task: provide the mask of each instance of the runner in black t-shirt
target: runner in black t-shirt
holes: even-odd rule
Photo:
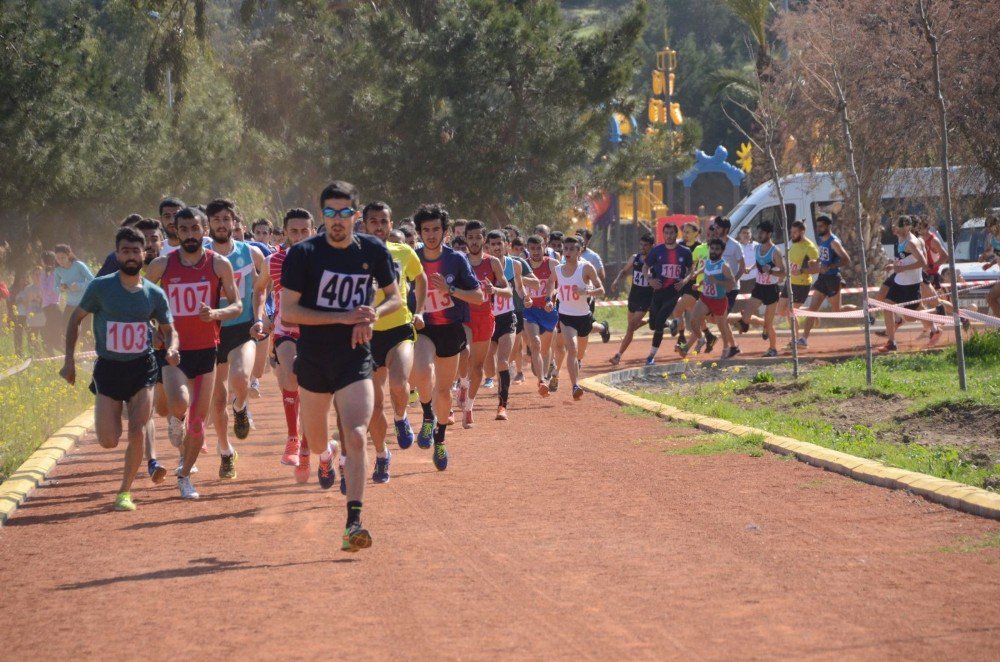
[[[320,197],[326,232],[298,243],[288,250],[281,276],[283,320],[301,327],[294,370],[299,384],[303,431],[312,452],[320,455],[319,480],[327,489],[333,482],[333,453],[327,441],[329,437],[327,417],[332,402],[336,402],[342,438],[347,457],[345,468],[348,516],[342,546],[343,551],[355,552],[371,545],[371,535],[362,526],[360,519],[366,474],[366,447],[367,427],[374,407],[373,370],[370,342],[374,323],[379,316],[391,313],[402,305],[390,254],[383,243],[374,237],[353,234],[354,220],[359,216],[357,189],[347,182],[334,181],[324,189]],[[376,289],[381,289],[386,298],[376,308],[372,305]]]

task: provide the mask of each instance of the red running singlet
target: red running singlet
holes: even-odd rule
[[[539,267],[532,267],[532,271],[534,275],[540,282],[537,288],[532,291],[529,287],[529,293],[531,294],[532,306],[540,309],[544,307],[548,299],[545,295],[547,283],[551,275],[550,262],[546,256]]]
[[[472,266],[470,261],[474,274],[481,286],[487,282],[497,285],[495,274],[493,270],[488,256],[484,252],[482,260],[478,266]],[[492,310],[491,299],[489,297],[481,304],[469,304],[471,314],[492,316]]]
[[[202,258],[196,265],[188,266],[181,263],[180,256],[181,251],[176,251],[170,254],[160,283],[167,296],[168,303],[174,319],[174,327],[178,333],[180,350],[196,350],[216,347],[219,343],[219,323],[205,323],[198,316],[203,302],[211,308],[218,308],[221,283],[213,268],[214,252],[206,250]]]

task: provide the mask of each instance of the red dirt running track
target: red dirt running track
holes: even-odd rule
[[[526,385],[513,390],[510,422],[492,421],[495,391],[481,392],[474,431],[450,430],[451,465],[444,474],[434,470],[428,450],[394,451],[392,483],[368,487],[364,518],[376,541],[372,549],[352,556],[338,551],[345,501],[337,489],[321,493],[314,478],[299,486],[278,460],[283,440],[283,417],[273,376],[266,377],[263,399],[251,402],[258,428],[240,445],[239,478],[226,484],[216,479],[217,458],[203,456],[195,482],[203,499],[182,503],[171,478],[160,488],[138,480],[135,514],[110,510],[121,469],[122,451],[102,451],[90,437],[65,459],[0,532],[0,650],[4,659],[129,658],[432,658],[556,657],[561,658],[883,657],[996,659],[1000,630],[1000,548],[981,545],[1000,524],[946,509],[905,493],[877,488],[772,455],[670,456],[661,450],[695,442],[698,432],[627,412],[590,394],[573,404],[564,372],[561,391],[543,402]],[[592,345],[585,373],[603,372],[614,345]],[[640,340],[622,367],[644,357],[649,340]],[[163,440],[159,455],[172,467],[177,453]],[[811,355],[835,341],[818,334]],[[743,349],[760,349],[759,335]]]

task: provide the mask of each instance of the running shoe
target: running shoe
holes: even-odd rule
[[[468,394],[468,389],[465,387],[460,385],[457,391],[457,403],[459,408],[463,410]]]
[[[175,470],[175,475],[179,477],[183,468],[183,461],[181,458],[178,465]],[[195,464],[190,470],[189,474],[193,474],[198,473],[199,470]]]
[[[729,359],[733,358],[742,352],[738,346],[732,346],[728,351],[728,352],[724,358]]]
[[[675,348],[682,356],[686,356],[689,350],[689,346],[687,342],[681,341],[676,344]]]
[[[434,446],[433,462],[435,467],[440,471],[446,470],[448,463],[448,455],[447,448],[445,443],[435,443]]]
[[[485,388],[490,389],[495,388],[496,384],[493,378],[486,378],[483,382],[482,386]]]
[[[703,337],[699,337],[695,344],[694,350],[695,354],[699,354],[703,348],[708,343]]]
[[[374,471],[372,475],[373,483],[382,484],[390,482],[390,475],[389,470],[391,458],[391,453],[387,450],[387,454],[385,458],[376,457]]]
[[[655,357],[647,357],[645,365],[647,366],[651,366],[655,364]]]
[[[714,351],[714,347],[719,337],[713,335],[711,336],[706,336],[705,341],[706,339],[705,348],[705,353],[709,354]]]
[[[608,362],[613,366],[617,366],[620,363],[621,359],[621,354],[619,353],[615,353]]]
[[[773,348],[769,348],[764,354],[763,356],[766,358],[773,358],[778,356],[778,354],[777,350]]]
[[[607,344],[610,340],[611,336],[610,329],[609,325],[607,321],[602,321],[602,330],[600,331],[600,335],[603,343]]]
[[[417,437],[417,446],[422,449],[427,449],[431,447],[433,440],[433,436],[437,423],[436,419],[424,419]]]
[[[342,551],[353,553],[371,547],[372,541],[371,535],[367,530],[363,528],[360,522],[356,522],[345,529],[342,542]]]
[[[237,451],[236,453],[235,449],[231,455],[220,455],[219,479],[229,480],[237,478],[236,464],[238,457]]]
[[[184,434],[184,421],[173,416],[174,415],[168,415],[168,438],[172,446],[179,448],[183,442]]]
[[[327,462],[320,459],[318,470],[318,478],[320,487],[325,490],[330,489],[336,480],[336,473],[334,467],[333,453],[330,458]]]
[[[769,339],[769,335],[767,331],[765,330],[763,330],[761,335],[762,339],[766,341],[767,340]]]
[[[236,437],[242,440],[247,438],[249,434],[251,425],[249,416],[248,405],[241,410],[236,410],[234,405],[233,410],[234,419],[233,426],[233,430]],[[236,404],[234,399],[233,405]]]
[[[499,420],[504,421],[508,420],[507,410],[505,406],[499,404],[495,420]]]
[[[583,397],[584,391],[579,385],[574,385],[572,392],[572,396],[574,400],[579,400]]]
[[[549,383],[549,391],[553,393],[558,392],[559,380],[558,375],[553,375]]]
[[[114,507],[114,510],[119,511],[135,511],[136,507],[132,500],[131,494],[128,492],[121,492],[117,494]]]
[[[512,382],[515,385],[523,384],[525,380],[524,372],[517,372]]]
[[[670,321],[669,326],[670,336],[676,336],[678,332],[678,319],[673,317]]]
[[[294,470],[294,477],[297,483],[303,484],[308,482],[310,471],[310,454],[302,454],[300,450],[300,454],[298,458],[298,463]]]
[[[880,352],[888,352],[897,351],[898,347],[894,341],[889,341],[877,350]]]
[[[807,338],[803,337],[801,337],[796,340],[796,342],[799,347],[806,348],[808,347],[808,342]]]
[[[148,472],[151,479],[154,484],[159,484],[163,483],[167,474],[167,469],[155,459],[151,459],[148,463]]]
[[[474,425],[473,414],[472,410],[464,410],[463,413],[463,429],[471,429]]]
[[[537,388],[539,395],[544,398],[549,396],[550,392],[549,386],[545,382],[540,380]]]
[[[408,419],[404,418],[403,420],[395,422],[397,441],[399,448],[406,449],[410,447],[414,440],[414,435]]]
[[[741,319],[737,323],[740,335],[748,332],[750,328],[749,324]]]
[[[298,466],[299,460],[300,440],[294,436],[289,436],[286,441],[284,452],[280,460],[280,464],[288,466]]]
[[[869,325],[874,325],[876,321],[875,316],[869,313],[868,317]]]
[[[941,329],[939,327],[935,327],[929,334],[929,340],[928,344],[931,346],[935,345],[939,340],[942,333]]]
[[[260,383],[258,378],[252,378],[249,384],[249,396],[256,398],[261,398],[260,387]]]
[[[199,495],[191,483],[190,476],[178,476],[178,487],[180,492],[181,498],[191,500],[199,498]]]

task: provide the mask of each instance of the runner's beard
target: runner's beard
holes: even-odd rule
[[[193,254],[198,252],[201,246],[201,242],[197,240],[193,239],[189,239],[181,242],[181,248],[187,253]]]
[[[218,243],[223,244],[228,242],[232,236],[232,232],[225,228],[219,228],[218,230],[210,229],[210,235],[213,240]]]
[[[131,260],[124,263],[118,262],[119,270],[126,274],[126,275],[133,276],[137,275],[141,270],[141,264],[137,261]]]

